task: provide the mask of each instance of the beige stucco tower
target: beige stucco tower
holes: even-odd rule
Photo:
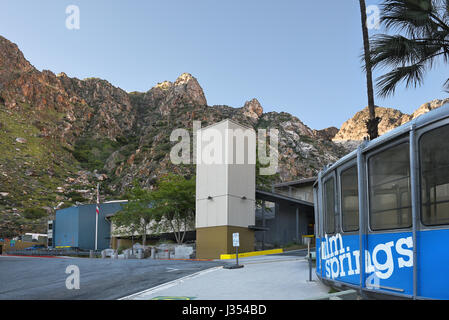
[[[196,140],[196,236],[197,258],[217,259],[222,254],[235,252],[232,243],[232,234],[238,232],[240,236],[240,243],[239,252],[254,251],[254,231],[248,227],[255,225],[255,190],[256,134],[252,128],[245,127],[230,120],[226,120],[198,130]]]

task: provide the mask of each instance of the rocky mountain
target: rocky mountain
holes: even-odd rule
[[[250,100],[238,108],[222,105],[209,106],[204,93],[197,79],[190,74],[184,73],[173,82],[165,81],[144,92],[126,92],[104,80],[96,78],[80,79],[68,77],[65,73],[56,74],[47,70],[39,71],[28,62],[15,44],[0,36],[0,236],[8,236],[19,232],[30,231],[45,232],[46,220],[54,214],[55,209],[82,203],[94,203],[96,186],[100,182],[101,200],[120,199],[135,180],[147,188],[153,188],[159,177],[170,172],[191,176],[195,174],[195,165],[174,165],[169,158],[170,149],[175,143],[170,141],[170,134],[174,129],[183,128],[193,132],[193,121],[200,121],[203,127],[228,118],[257,129],[262,128],[279,129],[279,173],[275,178],[278,182],[314,176],[324,165],[336,160],[347,152],[344,147],[334,144],[330,139],[336,128],[320,131],[312,130],[297,118],[287,113],[265,112],[257,99]]]
[[[376,107],[376,116],[381,118],[379,125],[379,135],[382,135],[391,130],[410,121],[423,114],[440,107],[449,101],[449,99],[445,99],[441,100],[436,100],[426,103],[421,106],[412,114],[405,114],[396,109],[380,107]],[[353,117],[344,123],[336,135],[332,138],[332,142],[343,143],[349,146],[348,142],[355,141],[360,141],[367,137],[365,123],[369,118],[369,111],[367,106],[366,108],[359,112]]]
[[[39,71],[28,62],[15,44],[0,36],[0,237],[30,231],[45,232],[47,219],[53,216],[56,209],[83,203],[94,203],[96,199],[96,185],[100,182],[101,200],[121,199],[135,180],[146,188],[153,188],[159,177],[170,172],[190,176],[195,174],[195,164],[175,165],[170,160],[169,153],[175,142],[169,140],[173,130],[179,128],[188,129],[192,139],[193,121],[200,121],[203,127],[228,118],[256,129],[279,129],[279,171],[272,181],[281,182],[315,176],[324,165],[334,162],[348,152],[351,140],[361,140],[365,136],[364,121],[367,117],[367,109],[362,110],[344,124],[340,130],[334,127],[321,130],[313,130],[291,114],[280,112],[265,112],[257,99],[251,99],[238,108],[224,105],[208,105],[206,97],[197,79],[189,73],[183,73],[174,82],[164,81],[145,92],[127,92],[102,79],[94,78],[83,79],[71,78],[63,73],[56,74],[47,70]],[[444,102],[438,100],[422,106],[412,115],[407,115],[393,109],[378,108],[378,115],[382,117],[380,128],[381,134],[421,114],[438,107]]]

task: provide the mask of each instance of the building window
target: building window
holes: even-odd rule
[[[359,212],[358,189],[358,177],[357,166],[354,166],[346,170],[341,173],[341,196],[342,218],[342,227],[343,231],[348,232],[355,231],[359,230]]]
[[[335,233],[335,199],[334,184],[334,180],[335,179],[331,178],[324,183],[325,199],[325,230],[327,234],[331,234]]]
[[[449,130],[449,125],[436,129],[424,134],[420,140],[421,176],[421,220],[424,225],[438,225],[449,224]]]
[[[412,223],[410,183],[409,143],[404,143],[388,149],[369,158],[369,185],[370,207],[370,225],[372,230],[398,229],[411,227]]]

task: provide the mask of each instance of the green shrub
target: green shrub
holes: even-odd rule
[[[75,191],[70,191],[72,192],[65,193],[66,197],[71,198],[73,202],[82,202],[86,200],[80,193]]]
[[[128,249],[130,247],[124,246],[120,246],[117,250],[118,255],[119,254],[122,254],[124,250]]]
[[[47,214],[46,210],[36,207],[32,207],[34,208],[27,208],[25,209],[23,214],[26,219],[35,220],[39,219],[47,215]]]
[[[82,138],[77,141],[74,148],[72,152],[73,156],[80,162],[83,168],[90,171],[97,170],[101,170],[104,166],[105,162],[110,155],[119,148],[121,143],[125,143],[127,140],[123,138],[119,138],[120,142],[116,142],[109,139],[104,139]]]
[[[163,159],[165,157],[166,153],[167,152],[160,151],[162,152],[157,152],[153,158],[154,161],[159,161]]]
[[[73,203],[71,202],[66,202],[60,206],[59,209],[63,209],[68,208],[73,206]]]

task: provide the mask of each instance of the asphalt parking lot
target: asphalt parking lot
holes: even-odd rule
[[[153,260],[149,259],[137,260],[93,259],[83,258],[47,258],[0,256],[0,300],[18,300],[25,299],[40,300],[68,300],[77,299],[88,300],[117,299],[207,269],[226,264],[219,261],[189,261],[167,260]],[[80,273],[80,289],[67,289],[65,280],[74,273],[66,273],[67,267],[72,265],[77,266]]]

